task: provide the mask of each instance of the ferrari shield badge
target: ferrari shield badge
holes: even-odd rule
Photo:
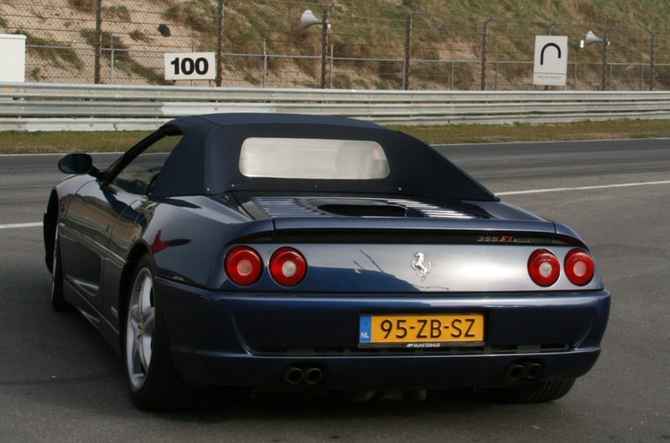
[[[425,281],[432,268],[431,261],[426,261],[425,256],[422,252],[417,252],[415,255],[416,259],[411,262],[412,267],[415,271],[419,271],[416,275],[421,277],[421,281]]]

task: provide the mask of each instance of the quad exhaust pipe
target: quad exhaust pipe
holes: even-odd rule
[[[304,375],[304,371],[300,368],[293,366],[289,366],[286,370],[284,374],[284,381],[290,384],[296,384],[300,383],[303,379]]]
[[[315,385],[319,383],[323,378],[323,372],[320,368],[314,367],[307,367],[303,372],[304,376],[303,378],[304,382],[310,385]]]
[[[537,362],[512,362],[507,368],[505,372],[505,380],[516,381],[524,379],[527,380],[534,380],[540,377],[543,371],[543,368],[541,364]]]
[[[323,380],[324,374],[323,370],[321,368],[308,366],[308,367],[303,368],[295,366],[290,366],[285,370],[283,379],[287,383],[293,385],[304,383],[310,385],[315,385],[319,383]]]
[[[309,385],[316,385],[323,381],[324,376],[324,372],[321,368],[314,366],[300,367],[292,365],[286,368],[283,377],[284,382],[291,385],[296,385],[302,383]],[[505,373],[505,379],[509,381],[528,380],[534,380],[539,378],[543,372],[543,367],[539,362],[529,361],[522,362],[516,361],[507,366]]]

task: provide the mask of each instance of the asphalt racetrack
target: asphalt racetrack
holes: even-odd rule
[[[440,146],[435,147],[506,200],[550,219],[568,223],[590,246],[612,296],[612,310],[600,360],[589,374],[579,380],[567,397],[549,404],[508,406],[485,403],[467,390],[444,391],[421,401],[379,401],[356,403],[330,399],[307,399],[273,396],[252,399],[233,396],[204,411],[169,414],[146,413],[134,408],[128,395],[121,361],[80,314],[52,312],[49,302],[50,277],[44,263],[40,222],[51,185],[65,177],[56,170],[57,155],[0,156],[0,437],[0,443],[65,442],[368,442],[670,442],[670,139],[610,141]],[[100,167],[110,163],[115,155],[95,155]]]

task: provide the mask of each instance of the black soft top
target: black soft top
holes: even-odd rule
[[[185,136],[169,156],[154,185],[152,194],[156,197],[188,195],[217,195],[225,192],[244,191],[357,193],[378,193],[475,200],[497,200],[489,191],[426,144],[408,135],[381,127],[373,123],[348,118],[305,115],[250,113],[232,113],[182,117],[167,123],[161,130],[176,129]],[[390,173],[386,178],[371,180],[336,180],[328,178],[314,180],[298,179],[254,178],[243,176],[239,169],[240,149],[244,140],[250,137],[277,137],[376,141],[384,148],[390,167]]]

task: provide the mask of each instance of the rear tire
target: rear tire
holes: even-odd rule
[[[52,273],[51,284],[51,292],[50,296],[52,308],[57,311],[66,311],[71,310],[71,306],[64,300],[63,283],[63,274],[61,258],[59,229],[56,225],[54,237],[54,245],[52,259],[52,265],[51,269]]]
[[[489,388],[485,389],[481,392],[487,400],[497,403],[508,404],[533,403],[542,403],[557,400],[565,396],[571,389],[575,383],[574,379],[559,380],[542,382],[517,387],[495,388]]]
[[[191,386],[181,379],[172,362],[169,339],[160,310],[160,303],[156,295],[154,286],[155,266],[149,256],[144,256],[136,265],[128,292],[124,345],[124,357],[127,379],[131,397],[136,406],[144,410],[163,411],[190,409],[198,406],[202,397],[201,389]]]

